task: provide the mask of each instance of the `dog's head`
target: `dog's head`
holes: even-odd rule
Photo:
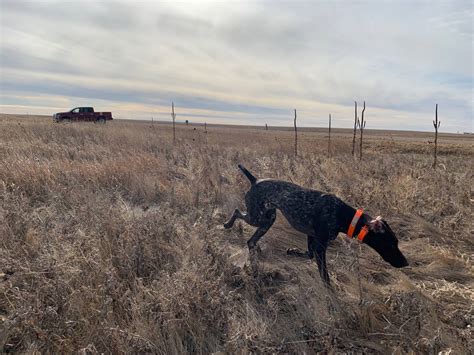
[[[398,247],[398,240],[386,221],[384,221],[380,216],[366,224],[370,230],[364,239],[363,242],[374,249],[388,263],[397,268],[408,266],[408,262]]]

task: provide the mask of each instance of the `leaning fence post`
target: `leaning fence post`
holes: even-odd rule
[[[363,135],[363,131],[365,127],[366,123],[366,122],[364,119],[365,106],[365,102],[364,100],[362,113],[361,117],[361,121],[359,122],[361,135],[360,138],[360,160],[362,160],[362,153]]]
[[[296,109],[294,109],[294,124],[295,140],[295,156],[297,156],[297,127],[296,123],[297,117]]]
[[[353,134],[352,151],[352,156],[354,156],[355,152],[356,133],[358,123],[357,112],[357,102],[355,101],[355,110],[354,127]]]
[[[174,109],[174,102],[172,102],[172,110],[171,115],[173,122],[173,144],[175,144],[175,119],[176,115]]]
[[[440,126],[440,121],[438,121],[438,104],[436,104],[435,113],[435,120],[433,120],[433,125],[435,129],[435,133],[434,150],[434,159],[433,168],[436,168],[437,164],[437,144],[438,134],[438,130]]]

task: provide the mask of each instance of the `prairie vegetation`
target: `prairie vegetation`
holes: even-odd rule
[[[461,354],[472,350],[474,283],[473,279],[472,194],[473,138],[439,134],[438,169],[434,169],[430,134],[364,131],[364,159],[360,162],[351,156],[351,130],[331,130],[331,158],[327,156],[326,133],[321,130],[298,130],[298,157],[294,157],[293,133],[289,130],[209,127],[206,135],[202,126],[177,126],[174,146],[171,125],[116,121],[102,125],[87,123],[54,124],[49,118],[1,115],[0,120],[0,342],[3,351],[65,353],[153,352],[158,353],[267,352],[400,353]],[[331,296],[323,286],[314,263],[285,255],[288,247],[305,248],[307,238],[291,229],[280,214],[274,226],[259,243],[259,274],[254,278],[249,271],[246,241],[254,229],[241,223],[228,232],[220,226],[235,207],[243,207],[243,198],[249,184],[236,167],[241,162],[257,176],[288,180],[304,186],[334,193],[355,207],[363,207],[372,215],[382,214],[399,237],[400,247],[411,264],[408,268],[394,269],[367,247],[340,235],[328,251],[328,265],[335,292]]]

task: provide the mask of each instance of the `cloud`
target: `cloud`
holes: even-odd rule
[[[189,1],[185,3],[165,2],[84,1],[80,2],[38,1],[3,1],[1,2],[0,111],[11,111],[14,107],[43,106],[30,100],[19,103],[19,96],[49,98],[49,107],[61,107],[67,102],[76,107],[76,102],[105,104],[120,117],[131,114],[130,107],[146,115],[155,107],[167,120],[169,101],[174,100],[186,114],[230,123],[257,124],[278,122],[291,124],[291,110],[297,108],[304,123],[310,125],[324,125],[329,111],[344,124],[351,122],[353,100],[367,100],[368,125],[373,124],[372,128],[403,128],[430,130],[434,104],[438,103],[444,116],[443,128],[456,131],[472,130],[472,6],[467,2],[433,3],[379,2],[225,2]]]

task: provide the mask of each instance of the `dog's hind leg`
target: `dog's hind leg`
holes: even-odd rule
[[[256,252],[256,245],[260,238],[264,236],[266,232],[270,229],[274,222],[276,218],[276,209],[271,209],[264,212],[258,220],[258,227],[252,236],[247,242],[249,250],[249,259],[253,277],[258,277],[259,270],[257,253]],[[255,220],[251,222],[255,222]]]
[[[264,216],[258,220],[258,227],[257,229],[252,236],[247,242],[247,244],[250,250],[254,248],[256,244],[263,235],[270,229],[274,222],[276,218],[276,210],[274,209],[270,209],[266,211],[265,210]],[[254,222],[255,224],[255,221],[251,221]]]
[[[224,228],[229,229],[232,227],[237,219],[242,219],[248,224],[255,227],[264,227],[273,217],[273,220],[269,227],[272,225],[276,217],[276,209],[256,209],[254,208],[249,210],[249,213],[243,212],[242,213],[239,209],[235,209],[232,215],[228,221],[224,223]]]
[[[235,209],[232,215],[228,221],[224,223],[224,228],[229,229],[234,225],[236,219],[242,219],[249,223],[247,220],[248,218],[247,213],[243,212],[243,214],[239,209]]]

